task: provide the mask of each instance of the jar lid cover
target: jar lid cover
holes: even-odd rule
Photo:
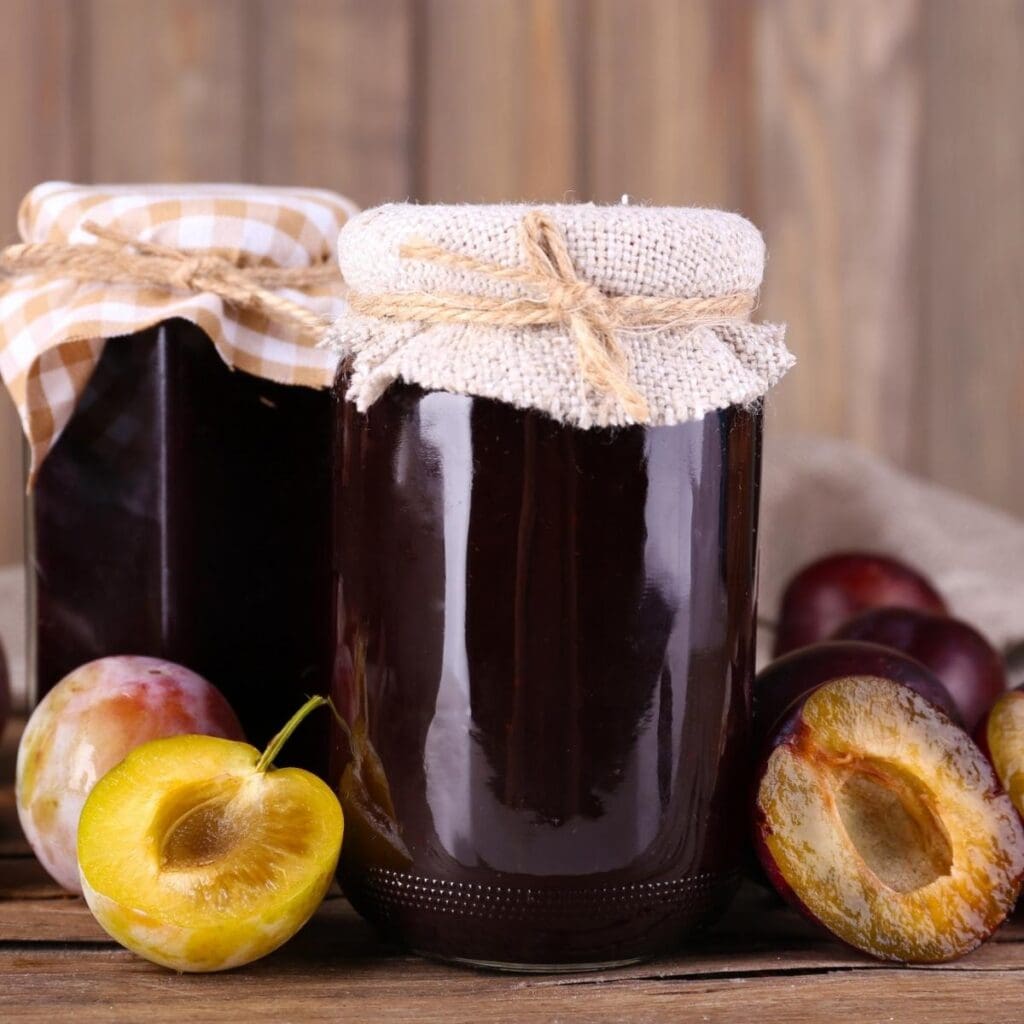
[[[536,408],[561,421],[586,428],[641,423],[664,425],[700,418],[708,411],[755,401],[780,379],[795,361],[784,345],[784,326],[750,322],[766,256],[761,234],[738,214],[695,208],[577,205],[421,206],[395,203],[353,217],[339,235],[339,261],[349,287],[348,306],[328,334],[327,343],[350,361],[350,398],[364,411],[397,379],[434,389],[498,399],[522,408]]]
[[[70,418],[103,351],[105,338],[133,334],[171,318],[183,318],[201,326],[227,364],[273,381],[317,387],[332,384],[338,356],[317,346],[321,326],[342,309],[343,282],[332,259],[340,226],[357,210],[351,201],[328,191],[225,184],[90,186],[51,181],[34,188],[21,203],[18,228],[25,244],[4,251],[0,281],[0,372],[16,404],[31,449],[33,477]]]

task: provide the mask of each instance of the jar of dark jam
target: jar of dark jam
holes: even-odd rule
[[[232,704],[251,742],[263,746],[311,692],[326,692],[332,663],[330,540],[332,396],[337,358],[317,348],[321,326],[340,309],[344,285],[332,255],[337,233],[353,206],[340,196],[319,190],[230,185],[83,186],[51,181],[32,190],[22,204],[18,225],[25,245],[6,249],[0,292],[0,368],[22,419],[32,456],[28,497],[29,683],[36,701],[80,664],[105,656],[135,654],[177,661],[212,681]],[[328,724],[310,721],[286,757],[322,768]]]
[[[339,412],[337,495],[339,610],[345,652],[335,678],[335,697],[351,724],[366,776],[341,787],[350,809],[340,877],[355,907],[415,948],[434,955],[493,964],[557,966],[631,961],[657,952],[722,910],[736,885],[744,839],[744,769],[755,616],[756,529],[761,413],[734,407],[679,426],[583,431],[492,401],[397,385],[362,416],[348,403]],[[340,737],[333,777],[340,778],[351,754]]]
[[[111,654],[145,654],[184,664],[215,683],[238,714],[249,739],[262,746],[309,693],[325,690],[330,666],[330,435],[333,416],[330,392],[276,383],[226,366],[201,328],[178,319],[138,334],[109,340],[65,430],[43,463],[29,497],[28,565],[30,661],[39,698],[77,665]],[[295,749],[315,745],[316,720]]]
[[[755,349],[758,328],[641,339],[627,364],[650,400],[648,422],[595,423],[609,408],[586,369],[587,348],[620,309],[614,300],[652,267],[647,245],[684,257],[702,220],[691,211],[610,212],[594,207],[554,207],[538,217],[519,207],[387,208],[361,215],[341,233],[342,267],[353,289],[352,311],[334,337],[347,358],[339,382],[335,453],[335,725],[331,772],[347,817],[338,877],[353,906],[395,940],[425,955],[490,967],[523,970],[581,969],[628,963],[663,952],[722,912],[737,886],[745,844],[749,702],[755,639],[757,528],[762,416],[760,400],[722,402],[695,416],[666,411],[700,377],[740,378],[738,337]],[[760,238],[750,224],[726,221],[752,253],[744,287],[760,283]],[[688,287],[690,271],[651,272],[652,288]],[[515,316],[544,323],[501,334]],[[523,278],[527,298],[521,302],[507,281]],[[571,270],[610,298],[607,303],[572,277]],[[664,304],[684,317],[688,304]],[[660,304],[637,302],[644,316]]]

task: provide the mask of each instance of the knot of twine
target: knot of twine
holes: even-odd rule
[[[116,229],[89,221],[81,226],[98,240],[96,244],[36,243],[10,245],[0,253],[0,275],[37,275],[49,279],[68,278],[95,283],[136,286],[168,291],[214,294],[233,308],[252,311],[318,337],[329,321],[276,291],[282,288],[301,290],[340,281],[337,265],[325,259],[309,267],[283,268],[254,265],[243,255],[232,257],[213,251],[199,252],[141,240]]]
[[[515,298],[422,292],[366,294],[349,293],[350,307],[359,314],[383,319],[429,323],[468,323],[512,327],[564,325],[574,342],[584,379],[600,393],[616,395],[625,411],[638,423],[650,419],[647,401],[629,379],[627,358],[617,339],[617,332],[638,333],[725,323],[747,319],[756,304],[756,294],[745,292],[707,298],[652,297],[640,295],[612,296],[577,275],[563,232],[548,215],[540,210],[528,213],[520,225],[521,244],[526,257],[525,266],[507,267],[451,251],[426,241],[413,240],[400,247],[401,258],[422,260],[522,285],[525,295]]]

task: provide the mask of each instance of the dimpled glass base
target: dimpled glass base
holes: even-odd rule
[[[345,891],[356,910],[378,925],[387,936],[425,956],[496,970],[545,973],[599,970],[642,961],[674,947],[688,935],[717,918],[733,896],[738,880],[736,873],[701,875],[654,882],[581,884],[580,878],[548,885],[492,884],[443,880],[392,870],[372,869],[366,873],[346,878]]]

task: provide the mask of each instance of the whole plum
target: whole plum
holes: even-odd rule
[[[88,663],[71,672],[46,695],[29,718],[17,752],[16,799],[19,818],[26,837],[41,863],[57,882],[71,892],[81,892],[76,848],[78,822],[85,800],[97,781],[134,749],[149,740],[185,734],[205,734],[231,739],[244,739],[240,724],[226,700],[211,683],[180,665],[148,657],[116,655]]]

